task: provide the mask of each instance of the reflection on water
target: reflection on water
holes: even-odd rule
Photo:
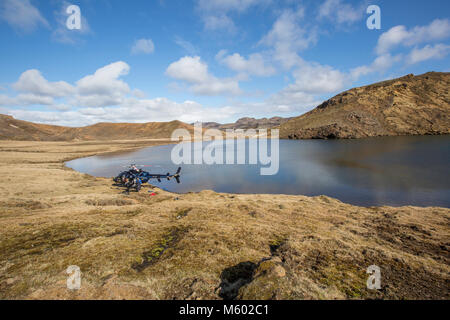
[[[395,205],[439,206],[450,207],[450,175],[448,167],[450,158],[450,136],[428,136],[424,137],[392,137],[355,140],[338,140],[332,141],[314,140],[296,141],[280,140],[280,168],[278,174],[273,176],[261,176],[258,165],[183,165],[181,184],[165,181],[158,185],[165,189],[180,193],[210,189],[220,192],[239,193],[299,194],[312,196],[327,195],[348,203],[367,206],[378,205]],[[97,176],[112,177],[131,163],[151,165],[143,169],[151,172],[162,173],[176,170],[177,165],[171,164],[170,155],[173,145],[148,148],[133,152],[97,156],[71,161],[67,165],[75,170]]]

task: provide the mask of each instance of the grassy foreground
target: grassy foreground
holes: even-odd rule
[[[0,299],[297,299],[359,299],[372,298],[395,299],[449,299],[450,267],[450,210],[446,208],[388,207],[356,207],[325,196],[315,197],[274,195],[247,195],[221,194],[210,191],[177,195],[154,188],[156,195],[151,197],[148,186],[139,193],[123,194],[109,179],[97,178],[76,172],[64,166],[65,160],[97,154],[159,144],[163,141],[128,141],[97,142],[0,142]],[[82,273],[82,285],[79,291],[68,290],[66,269],[70,265],[80,266]],[[377,264],[381,269],[381,290],[368,290],[366,268]]]

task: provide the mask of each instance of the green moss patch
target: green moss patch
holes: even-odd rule
[[[186,229],[180,228],[174,228],[170,229],[158,240],[156,242],[151,248],[150,250],[144,252],[141,257],[141,261],[133,264],[132,267],[135,271],[141,272],[150,266],[158,261],[162,256],[165,251],[170,248],[175,246],[182,238],[187,231]]]

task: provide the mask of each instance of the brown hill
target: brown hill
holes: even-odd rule
[[[173,131],[178,128],[183,128],[192,133],[193,127],[188,124],[179,121],[163,122],[135,123],[100,123],[89,126],[76,128],[50,125],[38,124],[26,121],[18,120],[10,116],[0,115],[0,140],[45,141],[104,140],[124,140],[143,139],[150,138],[154,139],[161,138],[170,138]]]
[[[400,78],[346,91],[326,101],[315,109],[280,126],[280,137],[292,139],[320,139],[343,138],[357,138],[379,136],[418,135],[433,135],[450,133],[450,123],[449,119],[450,103],[449,89],[450,85],[450,73],[430,72],[422,75],[415,76],[411,74]]]

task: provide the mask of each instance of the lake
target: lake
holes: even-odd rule
[[[400,206],[405,205],[450,207],[450,175],[449,171],[450,155],[450,136],[392,137],[373,138],[354,140],[280,140],[279,151],[279,172],[274,176],[260,176],[260,165],[182,165],[181,184],[171,181],[163,181],[159,183],[153,179],[151,183],[166,190],[179,193],[194,192],[207,189],[227,193],[253,193],[303,195],[311,196],[326,195],[351,204],[367,206],[377,206],[381,205]],[[145,148],[137,151],[94,156],[70,161],[67,166],[83,173],[101,177],[111,177],[126,169],[129,164],[147,165],[142,169],[155,173],[175,172],[178,166],[171,162],[171,151],[175,144]],[[209,142],[204,142],[204,148]]]

